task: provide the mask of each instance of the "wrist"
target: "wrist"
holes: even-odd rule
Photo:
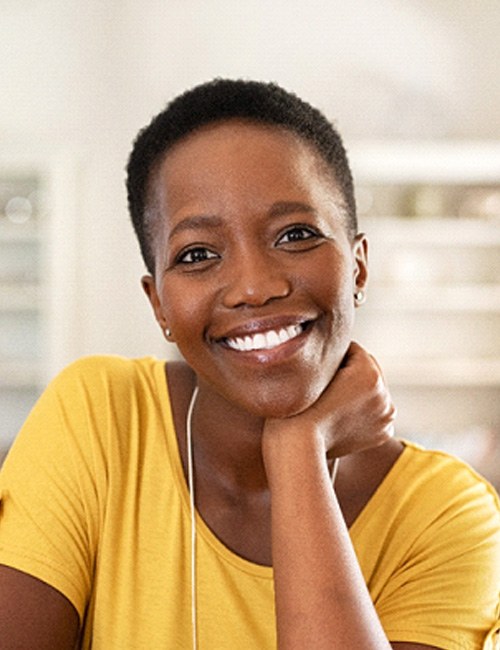
[[[269,479],[276,474],[299,472],[303,473],[310,465],[316,472],[319,467],[327,464],[325,439],[315,427],[306,428],[297,426],[281,420],[269,420],[265,425],[262,438],[262,452],[265,469]]]

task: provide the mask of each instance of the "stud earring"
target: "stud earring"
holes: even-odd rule
[[[170,338],[172,335],[172,330],[171,332],[170,328],[166,327],[164,330],[164,333],[166,338]]]
[[[363,303],[365,299],[365,293],[361,290],[359,290],[355,292],[354,295],[355,302],[359,305]]]

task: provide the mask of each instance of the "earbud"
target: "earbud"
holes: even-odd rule
[[[361,305],[365,300],[365,293],[361,290],[359,290],[354,293],[354,298],[357,305]]]

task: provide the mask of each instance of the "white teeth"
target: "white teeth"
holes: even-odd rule
[[[279,333],[278,333],[280,341],[282,342],[286,342],[290,338],[289,335],[285,329],[280,329]]]
[[[271,330],[265,333],[258,333],[252,336],[248,335],[244,337],[228,338],[225,341],[228,346],[235,350],[242,351],[249,351],[274,348],[298,336],[303,330],[302,325],[293,325],[277,330]]]
[[[274,331],[270,331],[265,335],[266,337],[266,347],[269,348],[275,347],[281,343],[278,333]]]
[[[253,338],[253,343],[252,345],[253,349],[263,349],[267,347],[267,343],[265,335],[261,333],[257,333]]]

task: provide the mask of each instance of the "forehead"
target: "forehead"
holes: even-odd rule
[[[240,154],[243,147],[248,154],[248,147],[257,150],[267,151],[268,154],[277,149],[286,149],[297,156],[302,156],[307,152],[308,156],[320,159],[319,154],[311,144],[294,132],[282,126],[262,123],[240,118],[233,118],[214,122],[198,128],[182,138],[170,147],[164,158],[164,162],[188,157],[194,153],[197,155],[216,156],[223,150],[228,154]]]
[[[245,190],[256,199],[256,193],[279,192],[292,182],[299,190],[303,191],[319,184],[338,195],[338,189],[330,169],[312,144],[285,128],[233,119],[203,127],[185,137],[174,145],[164,157],[157,170],[152,187],[156,199],[165,206],[165,199],[170,205],[178,194],[186,191],[199,192],[200,196],[211,194],[223,194],[225,190],[238,188],[240,194]]]

